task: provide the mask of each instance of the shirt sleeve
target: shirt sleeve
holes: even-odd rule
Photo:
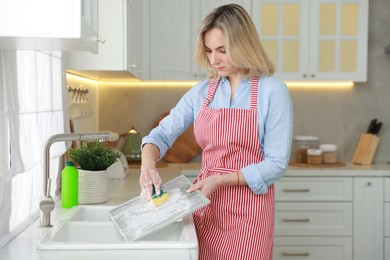
[[[293,122],[293,106],[286,85],[278,80],[274,80],[272,85],[267,88],[270,90],[265,92],[259,102],[266,103],[266,107],[259,109],[261,113],[266,113],[262,115],[263,120],[259,120],[259,126],[262,130],[263,136],[260,136],[260,141],[264,158],[260,163],[249,165],[241,169],[241,171],[248,185],[255,194],[264,194],[268,192],[268,187],[278,181],[283,176],[288,165],[291,149]]]

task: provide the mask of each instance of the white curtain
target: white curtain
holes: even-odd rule
[[[69,125],[64,123],[64,108],[67,104],[66,93],[65,72],[62,65],[61,52],[11,51],[0,51],[0,96],[1,100],[0,111],[0,225],[0,247],[4,244],[38,216],[38,207],[42,192],[42,158],[44,142],[51,136],[58,133],[69,132]],[[66,150],[64,142],[53,144],[50,151],[51,159],[50,175],[54,181],[59,170],[59,158]],[[52,187],[52,194],[56,187]],[[53,186],[56,182],[52,181]]]

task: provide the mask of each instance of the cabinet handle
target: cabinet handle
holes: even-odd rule
[[[371,182],[367,182],[367,186],[372,186],[372,183]]]
[[[285,222],[310,222],[310,219],[309,218],[297,219],[291,219],[283,218],[282,221]]]
[[[283,192],[307,192],[311,191],[307,188],[303,189],[283,189]]]
[[[312,73],[311,78],[315,78],[315,74],[313,74]]]
[[[101,43],[105,43],[106,41],[106,39],[102,37],[97,37],[97,41]]]
[[[297,256],[309,256],[309,253],[308,252],[300,253],[295,253],[283,252],[282,255],[285,256],[292,256],[296,257]]]
[[[303,74],[303,78],[306,78],[308,76],[305,74]]]

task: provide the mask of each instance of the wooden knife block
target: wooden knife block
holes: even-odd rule
[[[371,164],[375,154],[378,145],[380,140],[378,136],[371,134],[365,133],[361,135],[361,136],[357,147],[352,161],[354,165],[355,164],[364,165],[369,165]]]

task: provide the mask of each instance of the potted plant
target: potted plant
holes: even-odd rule
[[[71,149],[69,152],[69,156],[73,161],[79,165],[78,174],[79,174],[78,193],[79,191],[78,200],[78,204],[98,204],[107,202],[108,198],[108,177],[107,168],[117,161],[120,156],[119,153],[109,148],[103,147],[97,140],[96,142],[82,143],[79,148]]]

